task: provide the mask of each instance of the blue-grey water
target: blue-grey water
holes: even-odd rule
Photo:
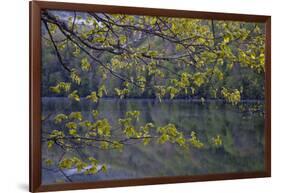
[[[198,138],[207,145],[202,149],[198,149],[190,148],[188,152],[181,149],[169,143],[162,145],[153,142],[146,146],[139,144],[132,144],[125,146],[123,152],[108,150],[103,151],[94,149],[86,148],[78,150],[81,157],[92,156],[98,159],[101,163],[105,163],[109,167],[107,173],[100,172],[94,175],[75,174],[75,170],[67,171],[72,182],[138,178],[166,176],[196,175],[205,174],[239,172],[260,171],[264,170],[264,123],[262,102],[257,101],[249,102],[235,106],[218,101],[212,101],[203,103],[195,101],[189,101],[181,99],[175,100],[163,100],[161,103],[156,100],[150,99],[101,99],[98,104],[93,104],[83,100],[79,103],[71,102],[66,98],[42,98],[42,115],[49,118],[42,122],[42,133],[55,129],[52,120],[55,114],[60,113],[68,113],[72,111],[81,111],[85,118],[90,118],[92,109],[96,107],[102,117],[107,118],[110,122],[114,129],[117,125],[118,119],[124,117],[126,111],[133,110],[137,110],[141,112],[140,125],[148,122],[152,122],[159,126],[171,123],[175,124],[177,128],[187,134],[192,131],[196,131]],[[48,168],[43,162],[42,179],[43,184],[50,184],[69,181],[53,166]],[[42,152],[42,161],[49,157],[55,160],[61,156],[62,149],[54,147],[52,150],[47,150],[46,144],[43,141]],[[211,138],[218,134],[221,135],[223,143],[222,147],[216,148],[210,145]]]

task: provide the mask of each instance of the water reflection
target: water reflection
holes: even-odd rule
[[[245,111],[233,106],[225,104],[221,102],[209,102],[202,104],[199,102],[189,102],[185,100],[165,100],[160,103],[158,101],[149,99],[127,99],[123,100],[115,99],[101,99],[98,104],[94,105],[82,99],[81,103],[73,103],[65,98],[42,98],[43,115],[49,115],[49,119],[43,122],[42,128],[44,133],[50,129],[54,128],[52,121],[53,116],[58,113],[68,113],[72,111],[82,111],[83,116],[89,119],[91,118],[90,112],[93,108],[97,108],[101,117],[106,117],[114,128],[117,124],[118,119],[125,116],[126,111],[133,110],[141,111],[140,126],[147,122],[153,122],[159,126],[171,123],[175,124],[177,128],[186,133],[188,133],[195,130],[200,140],[206,143],[210,142],[211,138],[219,133],[222,137],[224,145],[220,148],[214,148],[210,146],[199,150],[191,148],[188,153],[170,144],[160,145],[153,143],[147,146],[136,144],[126,146],[123,152],[110,150],[104,151],[98,151],[94,149],[85,148],[80,151],[81,156],[92,155],[102,162],[110,166],[107,173],[99,173],[95,175],[91,175],[73,174],[71,177],[72,181],[88,181],[121,179],[166,176],[192,175],[249,171],[262,171],[264,167],[264,122],[263,115],[259,112]],[[63,176],[53,168],[51,169],[42,171],[42,180],[43,184],[47,184],[65,181]],[[47,156],[57,159],[61,154],[61,149],[55,149],[48,151],[44,143],[42,149],[43,160]],[[244,104],[242,107],[251,107],[257,105],[257,102]]]

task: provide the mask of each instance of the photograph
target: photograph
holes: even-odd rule
[[[41,154],[41,181],[43,185],[108,181],[167,177],[264,172],[266,168],[265,137],[266,133],[265,108],[266,85],[265,80],[266,22],[238,21],[167,16],[160,16],[144,14],[124,14],[90,11],[43,9],[40,14],[40,25],[41,56],[40,73],[41,129]]]

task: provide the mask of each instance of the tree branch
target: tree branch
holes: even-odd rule
[[[58,59],[61,64],[64,68],[66,70],[69,72],[71,72],[71,70],[67,67],[63,61],[58,49],[56,43],[55,43],[52,35],[49,29],[49,28],[47,23],[44,19],[43,22],[48,32],[50,38],[53,45]]]

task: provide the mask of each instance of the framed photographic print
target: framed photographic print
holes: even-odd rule
[[[270,177],[271,173],[271,52],[271,27],[270,16],[251,15],[143,8],[39,1],[31,1],[30,6],[30,192],[154,184],[246,178]]]

